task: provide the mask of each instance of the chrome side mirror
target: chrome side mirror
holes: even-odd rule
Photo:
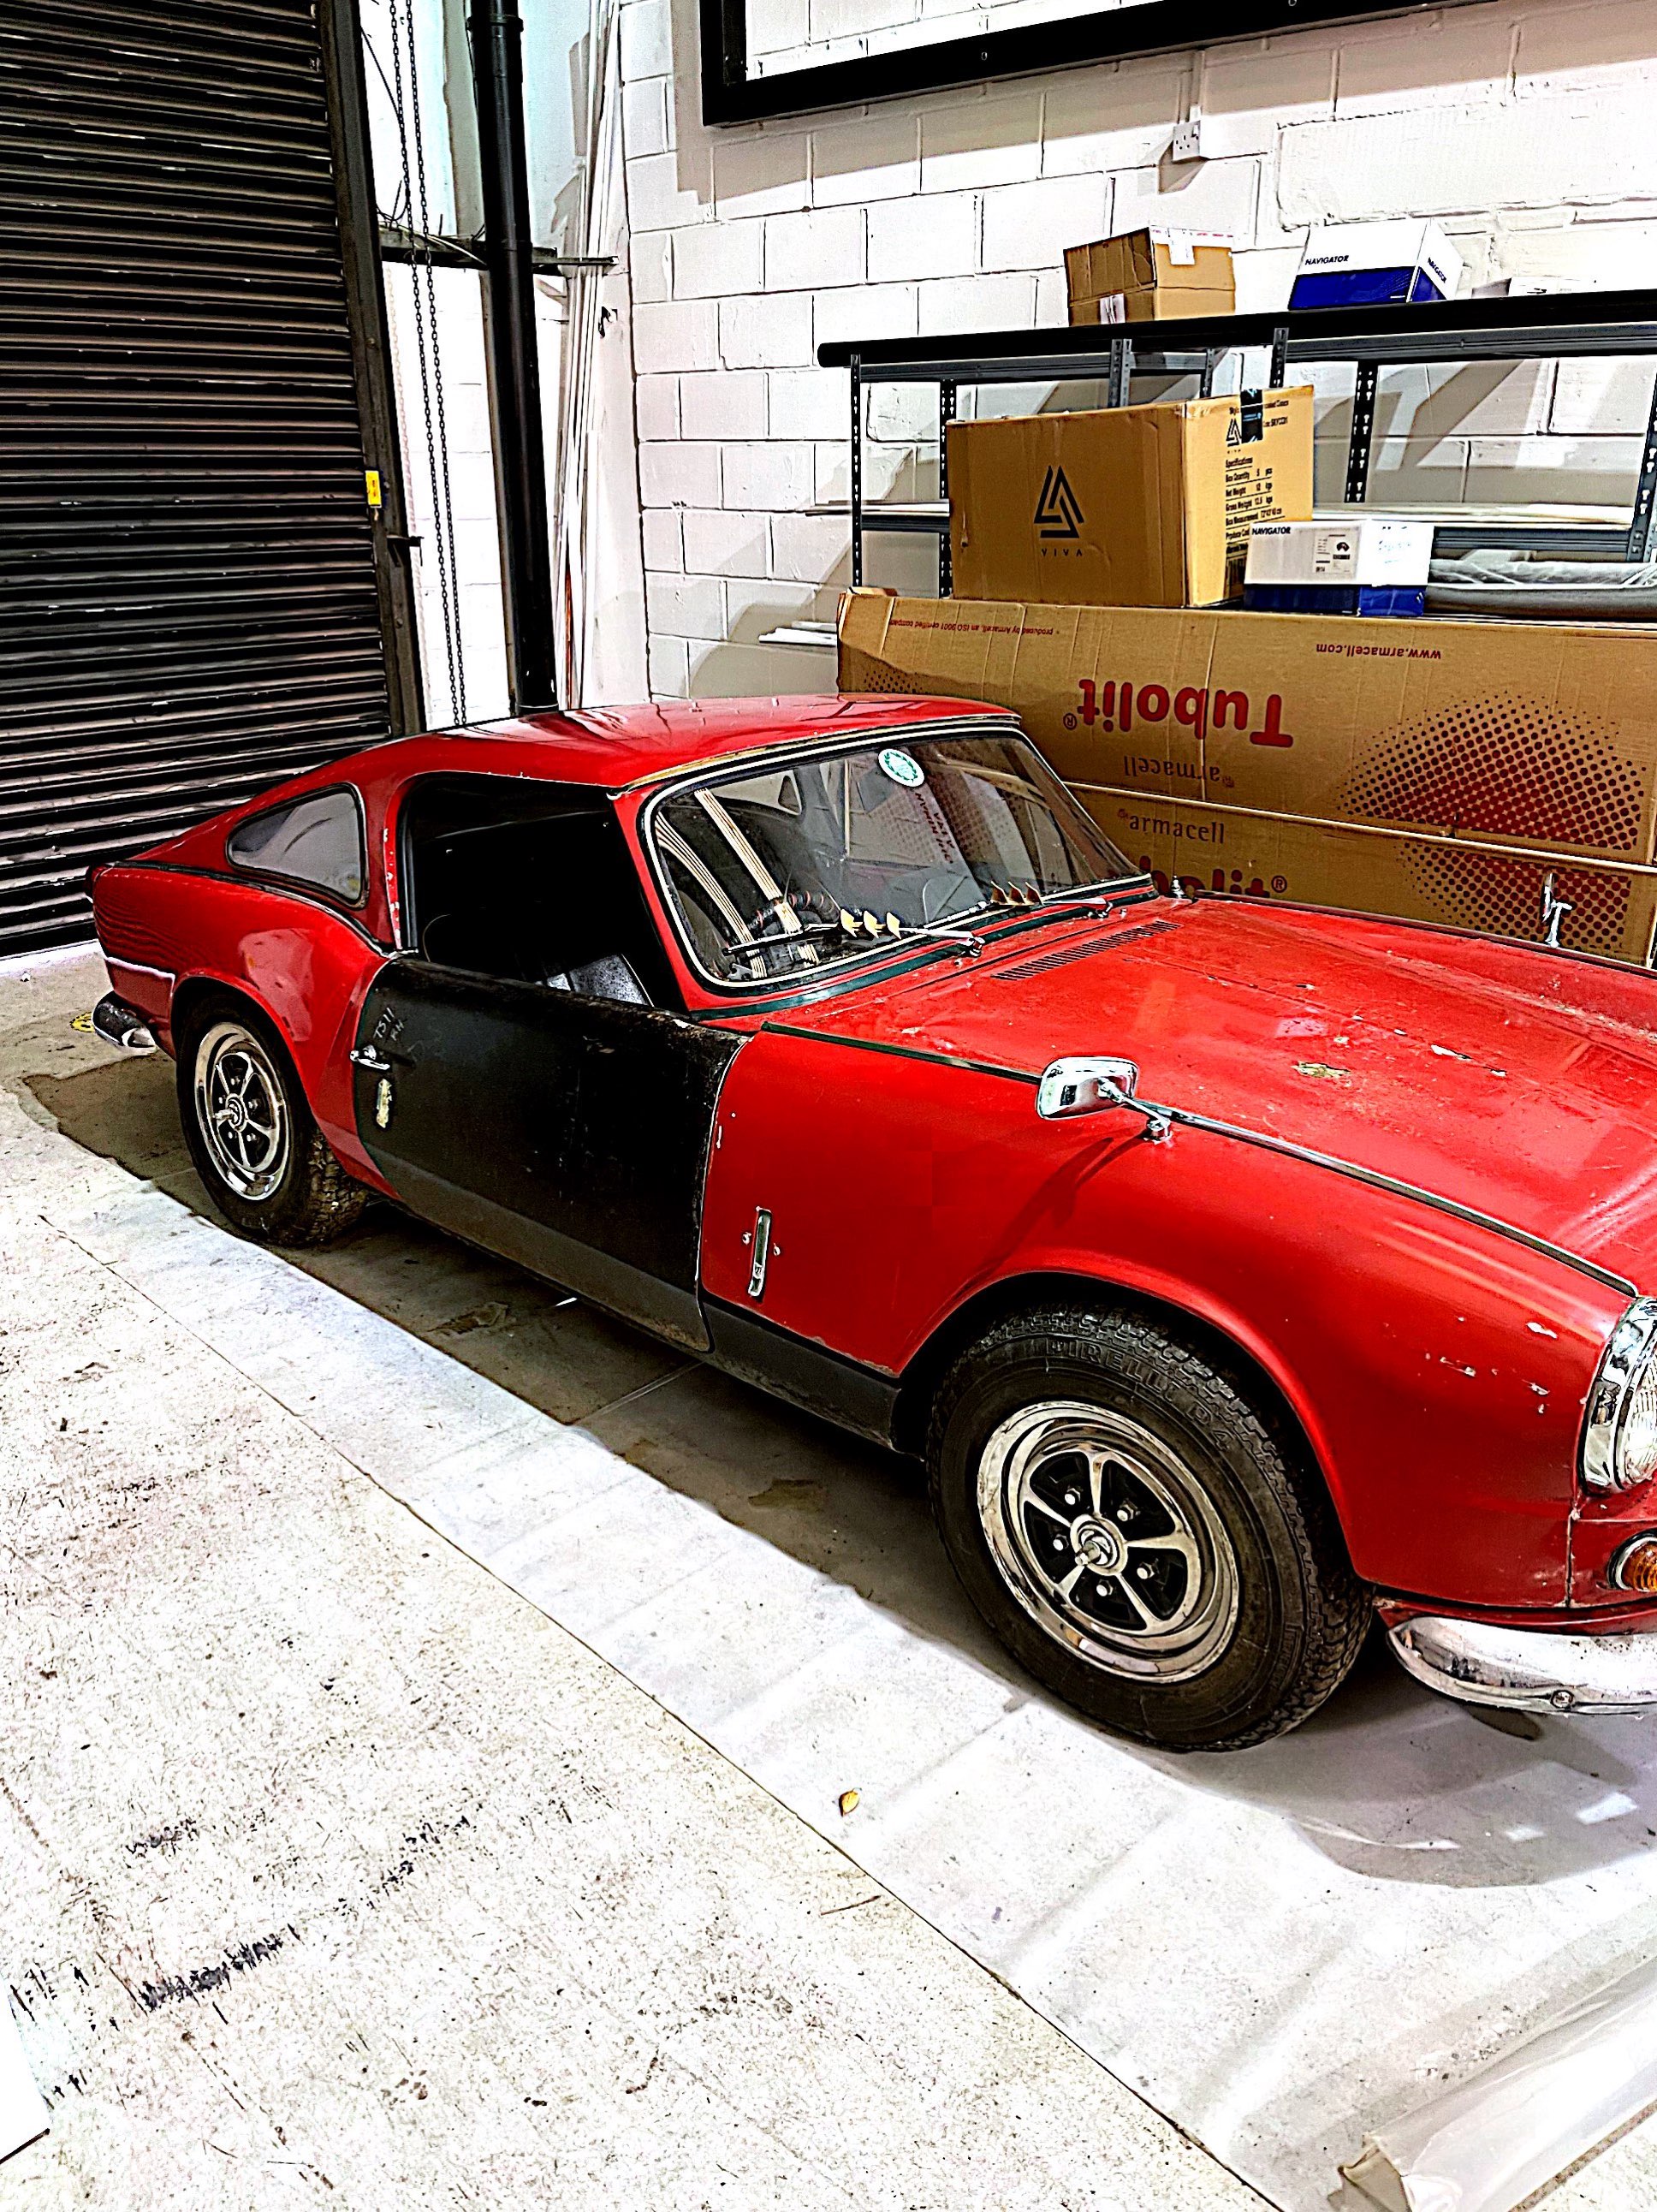
[[[1172,1124],[1168,1110],[1137,1099],[1138,1066],[1130,1060],[1114,1058],[1069,1058],[1051,1062],[1040,1079],[1036,1096],[1036,1112],[1043,1119],[1065,1119],[1125,1108],[1144,1116],[1146,1138],[1161,1142],[1169,1135]]]
[[[1054,1060],[1041,1077],[1036,1097],[1036,1113],[1045,1119],[1069,1118],[1118,1108],[1132,1098],[1138,1087],[1138,1065],[1126,1059],[1100,1058],[1073,1058]]]

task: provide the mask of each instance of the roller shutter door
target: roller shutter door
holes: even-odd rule
[[[387,673],[318,27],[304,0],[8,0],[0,12],[0,954],[69,941],[89,933],[82,878],[93,860],[135,851],[292,773],[388,734]]]

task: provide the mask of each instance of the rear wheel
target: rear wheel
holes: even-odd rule
[[[956,1571],[988,1626],[1029,1671],[1094,1720],[1166,1749],[1232,1749],[1262,1741],[1298,1724],[1333,1692],[1356,1658],[1371,1616],[1367,1590],[1352,1572],[1326,1490],[1302,1451],[1254,1404],[1245,1382],[1162,1323],[1138,1315],[1059,1308],[1009,1319],[964,1352],[944,1380],[934,1407],[927,1454],[934,1509]]]
[[[191,1158],[214,1202],[236,1228],[263,1241],[299,1248],[331,1243],[356,1222],[369,1194],[346,1174],[317,1127],[292,1063],[273,1024],[246,1003],[226,997],[202,1007],[176,1040],[178,1089],[181,1119]]]

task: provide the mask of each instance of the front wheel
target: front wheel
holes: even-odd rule
[[[177,1079],[181,1121],[193,1162],[212,1200],[234,1226],[263,1242],[310,1248],[331,1242],[355,1223],[369,1194],[348,1176],[315,1123],[291,1060],[273,1024],[241,1001],[224,998],[206,1007],[177,1040]]]
[[[1292,1729],[1331,1696],[1355,1661],[1371,1616],[1368,1592],[1354,1574],[1319,1474],[1253,1402],[1245,1383],[1162,1323],[1135,1314],[1058,1309],[1011,1318],[966,1350],[944,1380],[934,1406],[927,1453],[933,1506],[947,1550],[969,1596],[1000,1641],[1039,1679],[1089,1717],[1136,1739],[1174,1750],[1244,1748]]]

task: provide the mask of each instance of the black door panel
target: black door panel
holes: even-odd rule
[[[743,1038],[660,1010],[458,973],[404,957],[386,963],[367,996],[358,1032],[355,1112],[364,1146],[391,1188],[419,1214],[695,1350],[707,1346],[696,1289],[703,1181],[720,1081]]]

